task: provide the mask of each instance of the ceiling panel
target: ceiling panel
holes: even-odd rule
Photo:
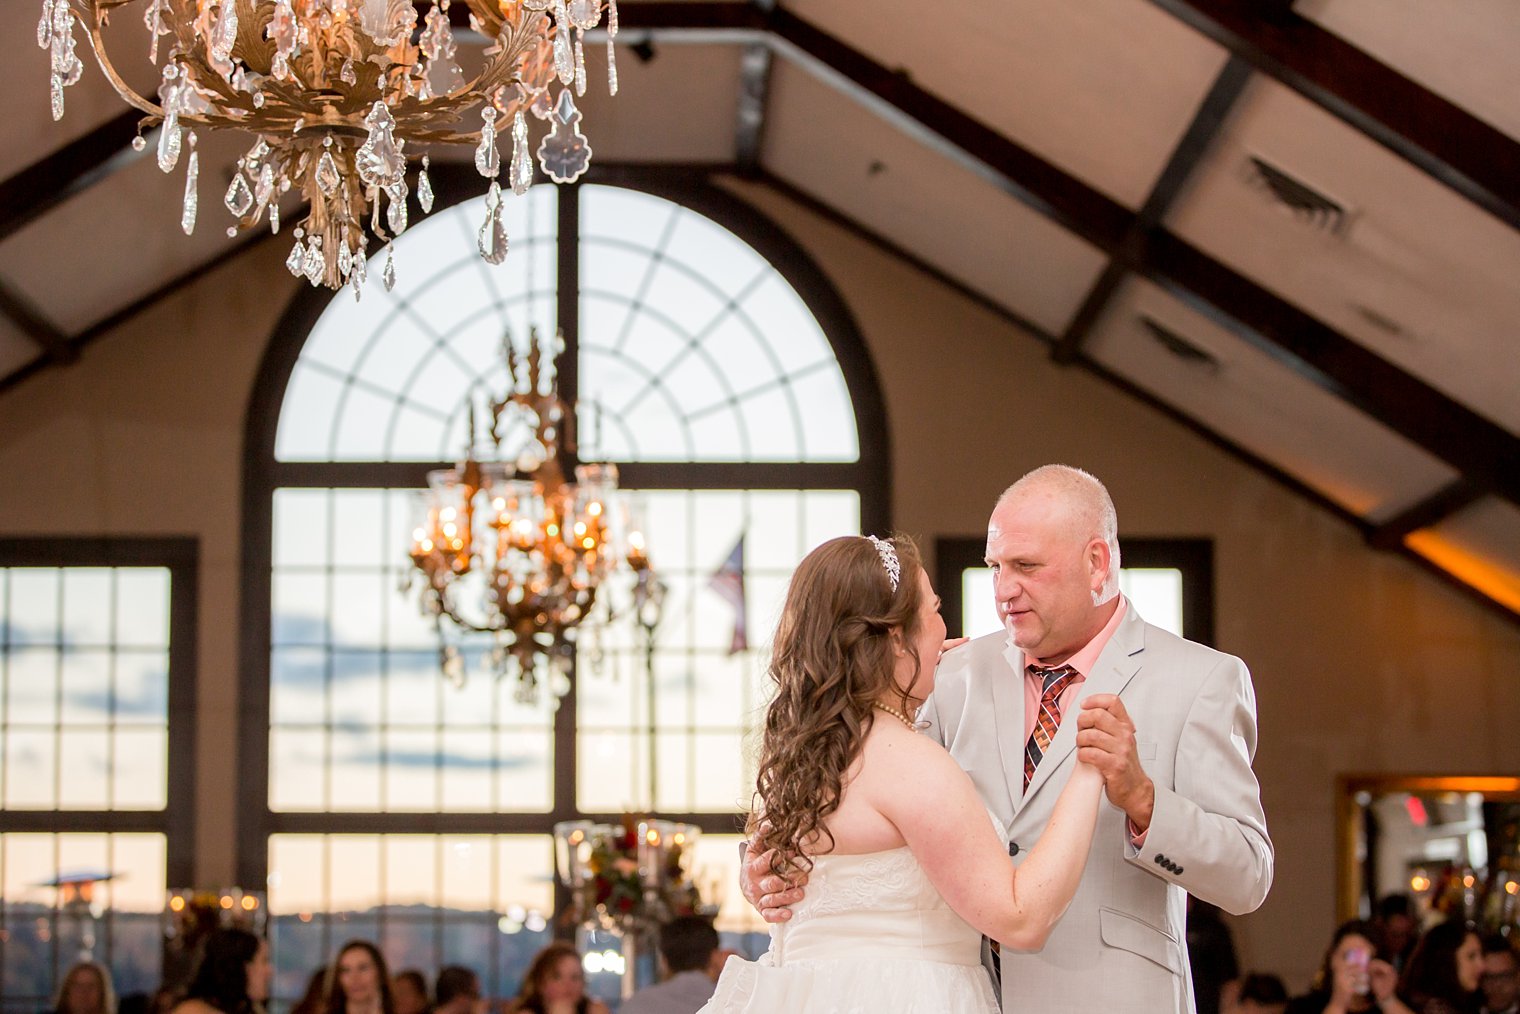
[[[7,114],[0,122],[0,179],[4,179],[129,109],[106,81],[81,27],[75,27],[76,53],[85,65],[80,81],[65,90],[65,116],[56,123],[51,116],[49,52],[36,47],[36,35],[41,3],[34,0],[8,0],[0,5],[0,38],[6,39],[7,59],[0,61],[0,93],[7,97]],[[109,52],[120,55],[118,69],[129,84],[151,96],[155,95],[161,71],[148,61],[148,36],[139,11],[132,9],[112,23],[107,34]],[[159,58],[167,56],[167,47],[162,47]]]
[[[1511,0],[1464,0],[1456,7],[1448,0],[1300,0],[1293,9],[1430,90],[1520,140],[1520,106],[1514,99],[1520,92],[1520,61],[1516,57],[1516,46],[1520,39],[1520,5]]]
[[[596,161],[730,161],[734,158],[739,90],[739,46],[676,44],[657,41],[652,58],[644,62],[626,46],[618,46],[616,58],[620,92],[615,96],[608,95],[605,45],[586,46],[588,82],[586,95],[576,100],[584,115],[581,127],[589,139]]]
[[[1516,326],[1520,313],[1520,234],[1351,128],[1278,84],[1258,78],[1249,86],[1227,128],[1169,217],[1168,226],[1192,243],[1398,365],[1520,434],[1520,354],[1516,354]],[[1271,186],[1250,159],[1257,158],[1296,180]],[[1291,211],[1276,195],[1288,190],[1300,205],[1314,201],[1320,212]],[[1301,183],[1343,208],[1341,214],[1294,189]]]
[[[1435,527],[1410,534],[1405,540],[1408,547],[1520,614],[1520,507],[1486,496]]]
[[[40,347],[12,324],[8,318],[0,316],[0,381],[38,357],[42,351]]]
[[[903,68],[917,84],[1120,201],[1139,208],[1227,57],[1224,50],[1144,0],[967,0],[944,6],[885,0],[867,5],[836,0],[793,0],[787,8],[890,68]]]
[[[235,221],[222,203],[235,161],[251,144],[242,134],[200,132],[199,214],[194,235],[186,238],[180,227],[188,148],[173,173],[163,174],[154,159],[141,159],[26,226],[0,245],[0,275],[6,278],[66,333],[74,334],[211,258],[234,243],[224,232]],[[276,242],[289,245],[289,215],[286,230]]]
[[[1125,283],[1084,347],[1091,357],[1231,441],[1271,463],[1360,516],[1378,521],[1425,497],[1456,477],[1454,470],[1186,306],[1151,283],[1133,279]],[[1213,360],[1187,359],[1164,345],[1144,320],[1148,319]]]
[[[980,178],[927,148],[802,71],[778,61],[773,70],[763,157],[765,168],[1002,305],[1049,331],[1059,332],[1074,313],[1106,262],[1102,254]]]

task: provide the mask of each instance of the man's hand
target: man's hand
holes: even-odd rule
[[[774,850],[759,852],[755,843],[750,843],[741,872],[741,890],[746,900],[757,909],[766,923],[780,923],[788,920],[793,916],[789,906],[801,901],[808,878],[806,872],[794,871],[786,880],[770,871]]]
[[[1082,701],[1082,709],[1078,716],[1077,736],[1078,760],[1093,765],[1103,776],[1109,801],[1124,810],[1131,822],[1134,834],[1142,834],[1148,829],[1154,810],[1154,784],[1141,767],[1135,741],[1135,727],[1119,697],[1113,694],[1093,694]]]

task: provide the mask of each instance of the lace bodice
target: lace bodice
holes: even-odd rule
[[[733,957],[727,962],[713,998],[700,1014],[794,1014],[799,1011],[838,1014],[998,1014],[992,984],[980,962],[980,934],[949,908],[907,847],[859,855],[816,856],[803,901],[795,906],[791,920],[771,927],[771,947],[757,963]]]
[[[827,855],[816,857],[803,901],[794,907],[792,920],[773,928],[772,954],[779,963],[837,957],[844,941],[860,957],[860,939],[868,939],[874,957],[895,956],[972,966],[980,962],[980,935],[949,908],[906,846],[891,850],[858,855]]]

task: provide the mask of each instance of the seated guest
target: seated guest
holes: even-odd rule
[[[327,966],[319,966],[310,974],[302,998],[290,1009],[289,1014],[324,1014],[326,1007],[325,994],[328,971]]]
[[[1231,933],[1216,906],[1195,899],[1190,894],[1187,898],[1186,932],[1187,950],[1193,984],[1196,1014],[1220,1014],[1223,986],[1239,976],[1240,970]]]
[[[258,1014],[268,999],[272,971],[266,942],[248,931],[236,928],[218,928],[207,937],[201,957],[183,999],[174,1009],[173,1014]]]
[[[719,936],[710,921],[697,916],[687,916],[674,919],[660,927],[659,951],[668,976],[665,981],[639,991],[620,1007],[620,1014],[695,1014],[712,996],[715,986],[711,971],[712,958],[719,947]]]
[[[1483,971],[1482,951],[1477,933],[1460,920],[1451,920],[1431,928],[1417,944],[1399,982],[1399,995],[1416,1014],[1475,1014],[1479,1009],[1478,989]]]
[[[1484,937],[1481,943],[1483,970],[1480,980],[1480,988],[1483,995],[1482,1014],[1520,1014],[1520,957],[1508,939],[1498,934],[1491,934]]]
[[[1390,963],[1376,957],[1378,933],[1373,924],[1354,919],[1336,928],[1308,994],[1296,998],[1288,1003],[1284,1014],[1354,1014],[1360,1012],[1378,1011],[1382,1014],[1412,1014],[1395,993],[1397,977]]]
[[[1224,1001],[1222,1009],[1229,1014],[1284,1014],[1288,1000],[1286,989],[1281,979],[1276,975],[1260,973],[1249,973],[1227,985],[1222,997]]]
[[[1395,893],[1383,896],[1377,903],[1373,922],[1381,934],[1382,951],[1378,956],[1388,961],[1398,972],[1402,972],[1419,937],[1419,927],[1411,897],[1407,894]]]
[[[55,1014],[117,1014],[117,1003],[110,974],[102,965],[91,961],[82,961],[71,966],[61,982],[54,1008]]]
[[[343,946],[328,973],[326,985],[326,1014],[395,1014],[394,1004],[387,967],[383,955],[374,944],[364,940],[353,940]]]
[[[430,1009],[426,981],[422,973],[414,969],[397,972],[392,981],[392,992],[395,1009],[395,1014],[427,1014]]]
[[[437,978],[435,988],[436,1005],[432,1014],[474,1014],[483,1007],[481,989],[479,979],[475,972],[465,967],[453,965],[442,968]]]
[[[609,1014],[607,1006],[585,996],[585,979],[581,956],[575,947],[557,942],[546,947],[535,956],[527,972],[519,995],[508,1008],[509,1014]]]

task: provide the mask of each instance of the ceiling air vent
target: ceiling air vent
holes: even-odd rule
[[[1214,355],[1149,317],[1141,315],[1140,322],[1155,342],[1189,366],[1210,373],[1217,373],[1221,366],[1220,362]]]
[[[1342,235],[1349,224],[1349,216],[1345,206],[1283,170],[1255,156],[1248,156],[1246,168],[1246,183],[1263,192],[1272,200],[1315,228],[1333,235]]]

